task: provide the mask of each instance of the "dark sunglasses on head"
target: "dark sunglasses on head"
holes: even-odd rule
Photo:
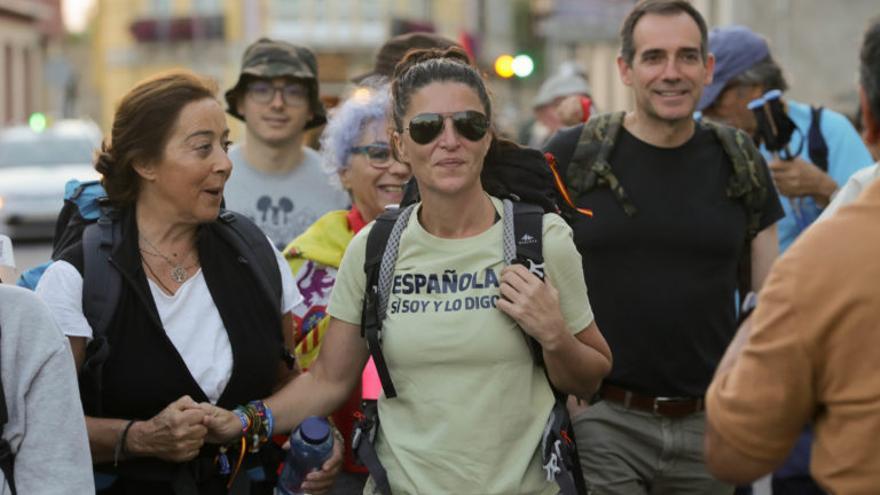
[[[446,117],[451,119],[454,127],[458,134],[471,141],[477,141],[485,136],[489,128],[489,121],[485,114],[470,110],[451,113],[425,113],[417,115],[409,122],[408,130],[413,141],[419,144],[427,144],[435,140],[442,133]]]
[[[363,154],[367,156],[371,165],[377,168],[387,168],[390,164],[391,153],[389,145],[386,143],[372,143],[372,144],[361,146],[357,146],[349,148],[349,152],[353,154]]]
[[[281,92],[282,98],[285,104],[292,105],[304,103],[307,97],[307,91],[302,85],[294,83],[288,83],[281,86],[276,86],[266,81],[255,81],[247,85],[247,94],[255,101],[259,103],[264,104],[271,102],[275,97],[276,92]]]

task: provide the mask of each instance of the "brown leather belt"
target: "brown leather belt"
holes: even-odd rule
[[[691,397],[656,397],[639,394],[610,384],[603,384],[598,392],[601,399],[611,401],[619,404],[626,408],[639,410],[670,418],[681,418],[704,410],[704,402],[702,397],[697,398]]]

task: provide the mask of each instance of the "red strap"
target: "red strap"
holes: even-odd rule
[[[590,98],[583,95],[580,99],[581,107],[582,105],[583,122],[587,122],[591,116],[592,102]]]
[[[593,217],[593,212],[589,209],[576,207],[571,198],[567,188],[562,180],[558,171],[556,160],[554,155],[549,152],[545,152],[544,155],[553,175],[555,184],[557,189],[566,203],[573,209],[578,212],[589,217]]]

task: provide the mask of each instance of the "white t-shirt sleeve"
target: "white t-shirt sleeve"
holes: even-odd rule
[[[296,284],[292,273],[288,263],[281,252],[276,249],[267,236],[267,240],[272,247],[276,257],[281,277],[282,289],[281,312],[282,315],[292,311],[293,308],[302,303],[303,298]]]
[[[55,261],[48,267],[39,280],[35,291],[49,307],[56,323],[65,335],[71,337],[84,337],[91,339],[93,335],[93,331],[83,313],[82,302],[83,278],[74,266],[65,261]]]

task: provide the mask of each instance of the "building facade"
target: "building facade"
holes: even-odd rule
[[[855,89],[859,44],[868,20],[879,13],[877,0],[842,0],[838,2],[817,0],[694,0],[693,4],[703,13],[710,27],[738,24],[745,25],[768,39],[773,54],[784,70],[791,88],[789,94],[795,99],[824,105],[847,114],[853,114],[858,104]],[[545,40],[547,67],[551,68],[564,61],[576,61],[588,70],[595,100],[602,110],[632,109],[630,91],[621,84],[615,61],[620,48],[618,30],[623,19],[636,0],[530,0],[539,36]]]
[[[49,106],[52,99],[49,91],[51,86],[46,83],[45,69],[50,56],[58,47],[64,33],[61,18],[60,0],[0,0],[0,125],[16,124],[25,122],[30,114],[37,111],[48,112],[52,110]]]

